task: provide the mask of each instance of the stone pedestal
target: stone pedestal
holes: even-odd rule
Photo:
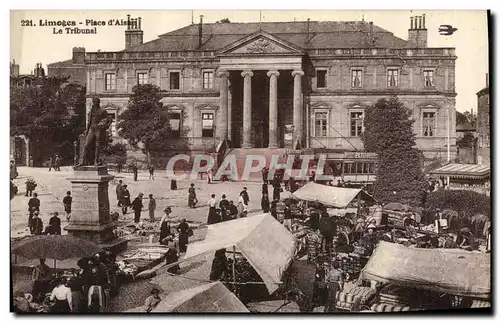
[[[79,167],[74,167],[74,176],[69,178],[72,184],[72,210],[70,222],[65,229],[72,236],[88,239],[104,248],[113,248],[112,251],[126,249],[126,241],[114,237],[112,231],[118,224],[111,221],[108,191],[108,183],[115,177],[107,173],[107,166],[81,166]]]

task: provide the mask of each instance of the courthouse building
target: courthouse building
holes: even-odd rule
[[[397,95],[414,113],[417,144],[427,158],[447,158],[447,144],[456,151],[455,136],[455,48],[427,48],[427,31],[424,16],[410,17],[407,41],[369,22],[359,21],[228,23],[204,23],[194,24],[160,35],[157,39],[144,43],[140,19],[129,18],[131,23],[125,32],[125,50],[117,52],[91,52],[86,54],[87,86],[87,113],[91,108],[92,97],[99,96],[102,105],[114,116],[113,133],[118,136],[116,124],[127,105],[133,87],[138,84],[154,84],[161,88],[165,108],[171,112],[171,126],[174,133],[190,152],[212,149],[227,138],[234,151],[251,148],[255,151],[312,149],[316,151],[339,152],[364,151],[360,135],[363,130],[364,109],[379,99]]]

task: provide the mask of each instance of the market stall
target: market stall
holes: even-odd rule
[[[490,167],[485,165],[469,164],[448,164],[430,172],[432,177],[440,180],[441,186],[444,186],[451,190],[471,190],[489,195],[490,193],[491,180],[490,175]]]
[[[196,243],[190,244],[184,259],[190,258],[202,254],[228,248],[232,251],[235,257],[236,249],[245,257],[262,279],[269,293],[273,293],[279,287],[283,274],[288,267],[295,253],[296,241],[295,237],[282,225],[269,214],[264,213],[252,216],[219,223],[207,226],[207,234],[204,240]]]
[[[318,202],[328,207],[341,208],[345,208],[359,197],[359,199],[368,202],[372,202],[374,201],[373,197],[361,189],[344,188],[322,185],[312,182],[310,182],[305,185],[293,193],[291,197],[301,200],[312,202]]]
[[[463,299],[475,299],[489,301],[491,296],[490,279],[490,255],[488,254],[452,249],[422,249],[409,247],[381,241],[361,273],[360,280],[378,282],[383,286],[379,291],[379,304],[390,304],[397,309],[407,307],[411,309],[421,309],[424,304],[428,308],[439,308],[443,303],[443,299],[448,299],[456,304],[460,302],[465,303]],[[425,298],[434,299],[434,302],[423,303],[414,301]],[[416,289],[420,293],[427,292],[428,296],[416,295]]]
[[[202,313],[207,312],[216,313],[244,313],[249,312],[247,308],[240,301],[237,297],[220,282],[211,283],[168,294],[168,296],[155,307],[151,312],[158,313],[174,312],[177,313]]]

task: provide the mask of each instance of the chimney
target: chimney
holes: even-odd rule
[[[306,24],[307,33],[306,40],[306,44],[308,44],[310,39],[310,18],[308,18]]]
[[[486,87],[489,87],[489,73],[486,73]]]
[[[85,62],[85,56],[86,52],[84,47],[73,47],[72,54],[72,60],[73,64],[84,64]]]
[[[43,68],[41,63],[37,63],[35,67],[34,74],[34,75],[36,78],[41,77],[45,77],[45,73],[44,68]]]
[[[198,48],[201,48],[203,44],[203,15],[200,15],[200,20],[198,30]]]
[[[20,72],[20,67],[18,63],[17,65],[14,58],[13,61],[10,66],[10,72],[11,76],[19,76]]]
[[[125,32],[125,49],[127,49],[143,44],[143,37],[144,33],[141,28],[141,17],[137,18],[131,18],[130,15],[127,15],[127,28]]]
[[[373,23],[371,20],[369,23],[369,32],[370,42],[370,46],[374,46],[375,44],[375,38],[373,32]]]
[[[421,16],[410,17],[410,28],[408,32],[408,47],[413,48],[423,48],[427,47],[427,30],[425,24],[425,13]]]

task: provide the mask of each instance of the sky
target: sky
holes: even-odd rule
[[[376,25],[391,32],[396,36],[407,40],[411,16],[426,14],[426,26],[428,30],[428,47],[455,47],[458,58],[456,62],[456,110],[463,112],[477,109],[477,100],[476,93],[486,85],[486,74],[488,70],[488,31],[486,11],[434,11],[416,10],[366,11],[312,10],[290,11],[284,10],[278,11],[210,10],[180,11],[94,11],[90,10],[68,11],[11,11],[10,24],[10,62],[14,59],[20,66],[21,73],[30,73],[36,63],[42,63],[44,67],[50,63],[70,59],[73,47],[85,47],[87,52],[101,51],[118,51],[124,49],[125,38],[124,34],[125,26],[98,26],[96,35],[53,34],[53,27],[40,26],[39,20],[61,20],[81,22],[85,25],[86,20],[103,21],[107,22],[111,19],[126,19],[127,13],[133,17],[142,16],[142,29],[144,33],[144,42],[156,39],[158,35],[190,25],[193,17],[195,23],[199,21],[199,15],[203,15],[204,23],[212,23],[224,18],[229,18],[231,22],[258,22],[261,16],[262,21],[274,22],[285,21],[305,21],[309,18],[313,21],[372,21]],[[458,29],[452,36],[439,36],[438,29],[441,24],[451,25]],[[22,26],[22,20],[30,20],[37,26]]]

